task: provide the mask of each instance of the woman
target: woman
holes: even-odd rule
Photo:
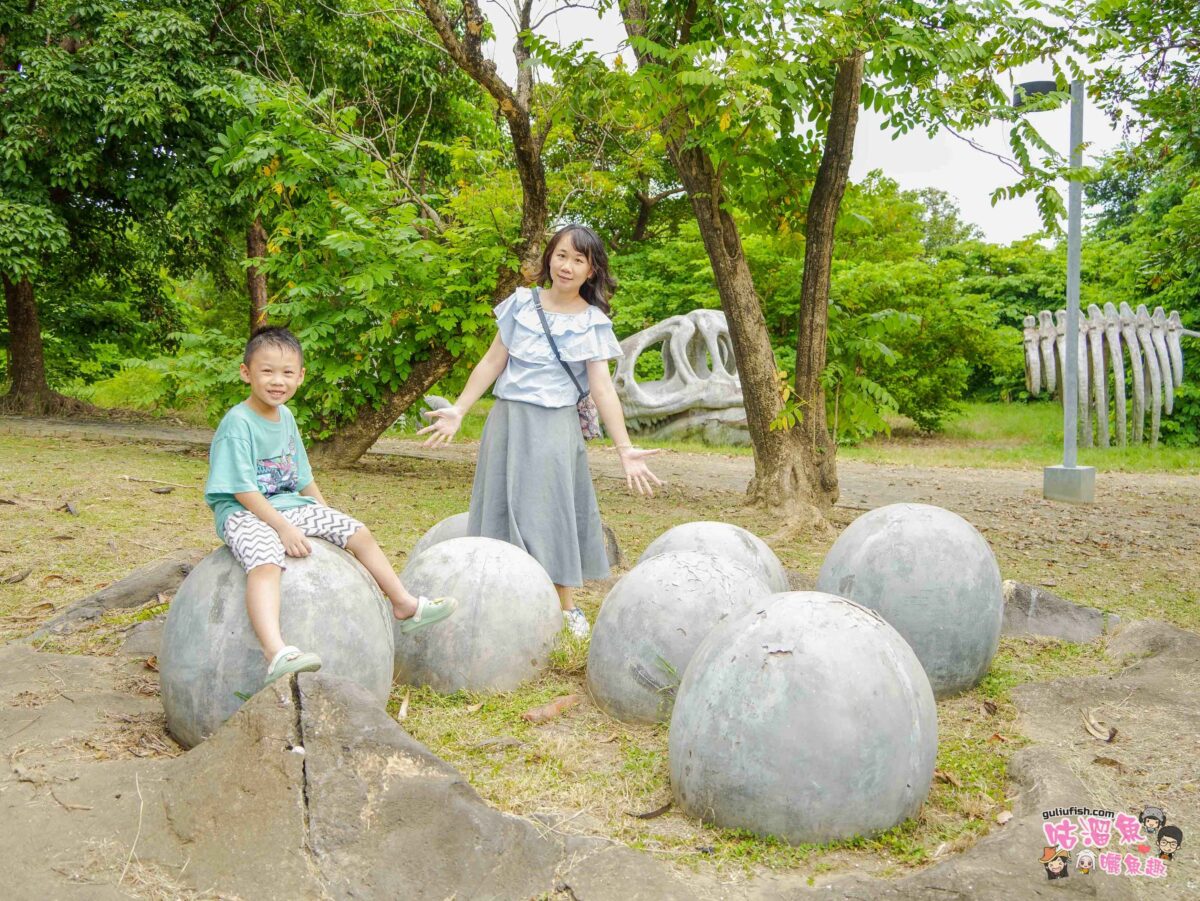
[[[647,496],[662,482],[647,468],[645,458],[658,452],[632,446],[606,361],[622,355],[609,318],[609,295],[615,287],[603,243],[589,227],[571,224],[554,234],[545,249],[537,282],[548,290],[520,288],[494,309],[499,331],[453,406],[429,413],[434,422],[418,433],[431,433],[424,446],[435,447],[452,439],[468,410],[495,381],[495,402],[483,431],[470,504],[468,535],[498,538],[523,548],[541,564],[555,584],[568,628],[579,637],[588,635],[589,623],[573,601],[573,590],[586,580],[607,578],[609,571],[598,507],[590,476],[577,406],[590,395],[621,459],[629,488]]]

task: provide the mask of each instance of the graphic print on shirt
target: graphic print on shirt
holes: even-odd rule
[[[295,462],[295,444],[294,439],[289,438],[288,452],[281,456],[261,459],[256,462],[256,479],[260,491],[267,497],[283,492],[298,492],[298,469]]]

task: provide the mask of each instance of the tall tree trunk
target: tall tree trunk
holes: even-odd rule
[[[250,304],[250,332],[251,336],[258,329],[268,324],[267,315],[267,275],[252,264],[247,269],[247,285]],[[262,258],[266,255],[267,235],[260,218],[256,218],[247,231],[246,241],[247,245],[247,258],[252,259]]]
[[[449,371],[455,358],[442,346],[433,349],[426,359],[414,363],[407,378],[397,391],[388,394],[382,406],[377,409],[365,408],[352,423],[341,428],[329,438],[313,444],[308,454],[315,463],[331,466],[347,466],[355,462],[369,450],[383,432],[424,395],[428,388]]]
[[[830,505],[837,500],[836,445],[827,428],[825,392],[820,379],[826,365],[829,293],[835,227],[847,183],[858,116],[860,91],[863,79],[864,55],[859,52],[839,62],[822,157],[807,210],[805,257],[797,331],[795,393],[804,405],[805,416],[796,428],[811,464],[807,471],[814,492],[827,498]]]
[[[3,405],[8,411],[34,414],[47,412],[54,406],[53,399],[55,395],[49,387],[46,377],[41,330],[32,284],[27,277],[14,282],[5,274],[3,280],[9,335],[9,370],[11,378],[11,386]]]
[[[49,394],[50,390],[46,379],[42,338],[32,282],[26,277],[14,283],[6,274],[3,281],[10,338],[10,370],[12,381],[10,394],[34,398]]]
[[[729,328],[743,394],[748,428],[754,450],[755,473],[747,489],[747,500],[752,504],[785,509],[791,518],[823,522],[822,508],[830,506],[834,499],[814,489],[820,480],[815,475],[820,462],[812,456],[796,430],[770,429],[770,424],[783,410],[774,354],[762,309],[733,217],[722,207],[717,173],[703,148],[683,146],[688,136],[682,135],[676,139],[669,138],[669,152],[677,172],[686,187],[714,275]]]
[[[742,389],[748,427],[754,451],[755,473],[746,491],[749,503],[781,509],[791,520],[810,525],[825,525],[823,512],[837,497],[819,489],[821,462],[796,430],[771,430],[770,425],[783,410],[775,359],[761,305],[734,220],[724,205],[719,174],[704,148],[690,144],[691,128],[685,113],[681,112],[661,124],[671,161],[687,191],[711,265],[729,328]],[[621,5],[626,27],[631,36],[645,36],[645,14],[638,0],[627,0]],[[639,63],[647,62],[639,51]]]
[[[97,412],[93,406],[82,401],[59,394],[49,387],[46,376],[43,343],[33,286],[27,277],[13,283],[6,274],[0,277],[3,282],[9,333],[9,367],[12,383],[8,394],[0,398],[0,411],[32,415]]]

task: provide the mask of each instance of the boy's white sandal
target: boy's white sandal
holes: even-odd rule
[[[294,646],[285,646],[275,656],[268,667],[265,685],[269,685],[280,677],[294,673],[318,671],[321,667],[322,663],[318,655],[310,652],[303,652]]]

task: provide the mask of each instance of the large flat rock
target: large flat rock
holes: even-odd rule
[[[0,871],[6,899],[180,897],[196,891],[246,898],[414,899],[533,898],[624,901],[840,898],[1009,900],[1067,895],[1097,898],[1191,899],[1200,896],[1200,872],[1188,842],[1200,821],[1195,762],[1200,743],[1200,637],[1161,623],[1141,622],[1125,626],[1107,640],[1115,674],[1021,686],[1013,691],[1020,715],[1017,729],[1033,741],[1009,762],[1013,818],[967,850],[900,879],[836,875],[808,882],[792,874],[767,875],[733,885],[688,872],[603,838],[563,835],[547,825],[502,813],[485,804],[458,772],[409,736],[353,683],[318,672],[260,691],[211,738],[190,752],[135,742],[139,729],[162,715],[158,699],[122,690],[122,682],[145,675],[139,664],[118,659],[46,654],[16,644],[0,648]],[[1161,806],[1184,829],[1185,844],[1165,879],[1151,880],[1095,873],[1049,882],[1038,860],[1044,842],[1042,810],[1083,805],[1135,812],[1147,803]],[[1112,743],[1093,738],[1083,727],[1083,709],[1119,730]]]
[[[1049,637],[1077,643],[1088,643],[1114,630],[1120,623],[1120,617],[1092,607],[1078,605],[1043,588],[1006,579],[1002,584],[1005,603],[1001,634],[1007,636],[1030,635]]]
[[[152,718],[160,735],[162,711],[157,697],[138,698],[115,686],[141,671],[140,664],[114,659],[46,654],[15,644],[0,649],[0,755],[9,762],[0,775],[0,823],[21,823],[21,829],[0,829],[0,870],[6,899],[142,897],[139,886],[169,897],[193,891],[256,899],[336,898],[357,899],[531,898],[535,897],[691,899],[695,893],[664,864],[604,839],[564,835],[530,820],[505,814],[488,806],[457,771],[414,740],[356,683],[320,673],[275,683],[254,696],[210,738],[187,753],[169,743],[156,757],[121,748],[121,725]]]

